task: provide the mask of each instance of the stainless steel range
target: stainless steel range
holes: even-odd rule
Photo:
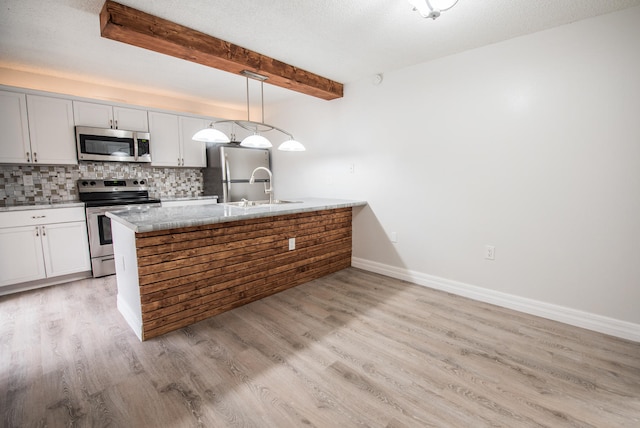
[[[160,206],[160,200],[150,198],[146,179],[82,179],[77,182],[80,200],[85,202],[86,212],[93,276],[98,277],[115,274],[115,265],[114,261],[110,219],[106,215],[106,211],[116,211],[136,209],[140,210],[155,206]]]

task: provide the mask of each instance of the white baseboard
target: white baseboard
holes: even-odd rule
[[[640,342],[640,325],[603,316],[505,293],[418,272],[354,257],[352,261],[352,266],[361,269],[424,286],[507,308],[599,332],[634,341]]]
[[[120,293],[117,296],[117,307],[119,311],[124,318],[127,323],[135,333],[138,338],[142,341],[142,322],[135,314],[135,313],[129,306],[124,299],[121,298]]]

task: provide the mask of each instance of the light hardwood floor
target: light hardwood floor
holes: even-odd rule
[[[0,298],[0,427],[227,427],[359,427],[467,427],[500,426],[599,427],[640,426],[640,344],[619,339],[349,268],[171,333],[140,343],[117,311],[115,277],[81,281]]]

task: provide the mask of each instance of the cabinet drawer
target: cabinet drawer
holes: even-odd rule
[[[61,223],[79,221],[85,221],[85,211],[83,207],[71,207],[67,208],[36,209],[16,211],[0,212],[0,228],[9,227],[14,227],[38,225],[44,224]]]

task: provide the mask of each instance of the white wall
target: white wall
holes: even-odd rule
[[[309,148],[305,153],[274,153],[277,197],[326,196],[366,199],[371,205],[354,217],[354,257],[392,269],[482,288],[489,293],[509,295],[622,322],[634,329],[640,324],[640,8],[632,8],[385,74],[382,84],[375,86],[370,79],[346,85],[344,99],[329,102],[303,97],[290,104],[269,108],[267,121],[290,131]],[[496,246],[496,261],[484,261],[484,244]],[[386,233],[397,232],[399,243],[391,244]],[[355,173],[349,173],[349,163],[355,164]]]

